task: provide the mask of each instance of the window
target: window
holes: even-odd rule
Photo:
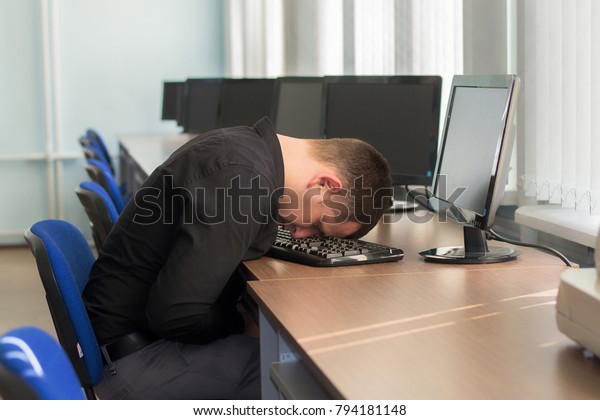
[[[229,77],[246,77],[311,76],[349,74],[439,74],[447,80],[444,86],[448,88],[453,75],[462,72],[462,1],[431,0],[228,0],[226,10],[227,68]]]

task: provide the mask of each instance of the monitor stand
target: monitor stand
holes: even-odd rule
[[[503,262],[516,259],[521,252],[512,248],[506,247],[488,246],[484,231],[471,226],[464,226],[464,246],[446,247],[434,248],[420,252],[427,262],[449,263],[462,264],[478,264]]]
[[[398,212],[411,211],[421,207],[418,201],[408,191],[418,191],[417,196],[423,196],[425,201],[426,201],[427,194],[424,197],[421,190],[423,189],[427,192],[425,187],[420,188],[411,190],[408,185],[394,185],[394,195],[392,205],[386,210],[389,212]]]

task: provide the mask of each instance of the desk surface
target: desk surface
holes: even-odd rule
[[[565,268],[559,259],[536,250],[520,248],[524,254],[512,262],[484,265],[452,265],[425,263],[417,252],[429,246],[454,244],[461,231],[458,225],[430,220],[426,223],[413,223],[406,214],[393,216],[396,223],[379,226],[366,238],[405,248],[406,256],[401,262],[331,269],[307,267],[267,258],[245,263],[260,281],[249,282],[250,293],[268,318],[298,351],[307,367],[333,397],[348,399],[586,399],[600,398],[600,361],[585,358],[575,344],[557,330],[555,319],[555,301],[560,274]]]
[[[577,347],[557,330],[555,322],[555,299],[560,267],[547,268],[423,273],[392,275],[302,279],[286,281],[252,282],[251,292],[261,307],[295,345],[308,367],[335,398],[358,399],[597,399],[600,395],[600,365],[597,360],[585,359]]]

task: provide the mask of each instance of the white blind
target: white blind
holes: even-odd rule
[[[524,145],[521,185],[526,195],[551,204],[557,204],[586,213],[600,214],[600,117],[600,47],[600,28],[592,22],[600,22],[600,2],[593,0],[544,0],[519,2],[518,14],[519,42],[520,48],[518,60],[519,73],[523,81],[519,120],[519,137]]]
[[[445,87],[449,87],[452,75],[462,72],[462,0],[228,0],[226,12],[228,35],[228,74],[233,77],[256,76],[349,74],[440,74],[446,79]]]
[[[226,0],[225,5],[226,20],[225,24],[226,32],[225,40],[226,48],[226,74],[231,77],[274,77],[280,74],[282,70],[283,33],[282,18],[282,0]]]

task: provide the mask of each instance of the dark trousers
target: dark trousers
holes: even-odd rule
[[[258,339],[243,335],[237,334],[203,345],[195,345],[163,340],[159,340],[115,362],[116,374],[110,374],[108,367],[105,367],[103,380],[94,388],[99,399],[187,399],[191,400],[202,399],[260,399],[260,363]]]

